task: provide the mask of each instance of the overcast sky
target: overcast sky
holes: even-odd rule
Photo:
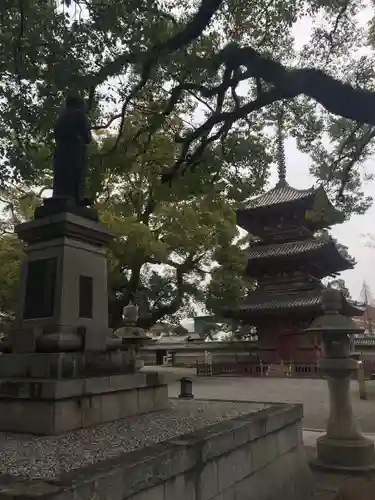
[[[364,279],[375,296],[375,249],[369,247],[366,243],[370,239],[364,235],[367,233],[375,233],[374,223],[375,217],[375,206],[372,206],[365,215],[354,216],[347,222],[332,227],[331,234],[341,242],[348,247],[349,252],[355,259],[357,263],[354,269],[343,272],[340,276],[345,280],[353,298],[354,299],[359,299],[362,286]],[[311,163],[309,156],[298,151],[293,140],[287,140],[286,147],[287,180],[289,184],[296,188],[302,189],[311,187],[314,183],[314,179],[309,173],[309,167]],[[375,180],[364,184],[364,190],[367,195],[375,194]],[[367,172],[375,173],[375,159],[366,162],[364,166]],[[276,179],[276,171],[274,171],[272,177],[271,182],[273,186]]]
[[[367,243],[370,239],[364,235],[371,233],[375,234],[374,222],[375,218],[375,206],[372,206],[365,215],[353,216],[348,222],[332,227],[332,235],[349,248],[349,252],[355,259],[357,263],[354,269],[343,272],[340,276],[345,280],[353,298],[360,299],[360,293],[364,279],[375,296],[375,248],[370,248]],[[288,181],[294,188],[308,188],[315,182],[309,174],[309,167],[311,163],[309,156],[303,154],[298,151],[293,140],[287,140],[286,145],[287,171]],[[312,25],[311,19],[305,17],[295,25],[294,31],[296,46],[301,46],[308,42]],[[359,17],[359,22],[366,24],[373,15],[373,8],[364,8]],[[369,181],[364,186],[364,194],[375,196],[375,181]],[[366,162],[363,167],[368,173],[375,173],[375,158]]]
[[[343,272],[338,276],[344,279],[353,299],[359,300],[364,279],[375,298],[375,249],[368,246],[369,239],[366,234],[373,233],[375,243],[375,224],[370,221],[375,221],[375,206],[372,206],[365,215],[353,216],[349,221],[332,227],[331,234],[341,243],[348,247],[349,254],[357,261],[354,269]],[[299,189],[309,188],[316,184],[316,180],[309,173],[309,168],[311,164],[311,160],[309,156],[299,152],[293,139],[288,139],[285,143],[285,147],[287,171],[287,180],[290,185]],[[296,49],[309,42],[312,26],[312,19],[307,17],[300,20],[293,28]],[[373,14],[373,8],[364,8],[360,14],[358,20],[361,24],[366,24]],[[375,180],[367,183],[363,186],[366,195],[375,195]],[[375,174],[375,158],[362,165],[366,172]],[[273,187],[277,180],[276,166],[270,179],[269,188]],[[189,319],[182,322],[189,330],[193,331],[193,320]]]

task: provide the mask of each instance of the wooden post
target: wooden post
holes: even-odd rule
[[[365,378],[364,367],[363,363],[360,359],[358,362],[357,372],[357,376],[359,391],[360,399],[367,400],[367,391]]]

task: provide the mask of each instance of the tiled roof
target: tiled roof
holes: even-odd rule
[[[298,255],[316,250],[325,246],[332,244],[331,240],[320,238],[322,239],[311,239],[292,242],[282,243],[264,246],[262,245],[254,245],[249,248],[248,256],[250,260],[271,257],[279,257],[293,255]]]
[[[250,293],[247,299],[236,309],[223,309],[223,316],[231,317],[243,313],[247,314],[256,313],[265,313],[289,310],[299,310],[307,308],[315,308],[322,305],[321,298],[321,290],[313,290],[311,291],[304,291],[285,293],[267,293],[263,291],[255,291]],[[358,309],[352,305],[349,301],[344,300],[343,309],[343,314],[351,315],[358,313]]]
[[[309,197],[315,195],[316,189],[312,188],[303,190],[299,190],[292,187],[286,183],[280,186],[276,186],[272,189],[250,201],[245,209],[251,209],[260,207],[276,205],[282,203],[290,202]]]
[[[320,305],[321,302],[320,291],[310,291],[308,292],[295,292],[287,294],[266,294],[263,292],[257,292],[251,293],[245,301],[239,308],[240,311],[265,311],[279,309],[288,309],[303,308]]]

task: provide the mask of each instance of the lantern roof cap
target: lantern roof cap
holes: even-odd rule
[[[328,287],[321,292],[321,298],[324,314],[314,319],[309,327],[304,331],[309,332],[336,333],[345,335],[363,332],[363,329],[359,327],[352,318],[343,315],[339,312],[342,310],[344,298],[341,291]]]

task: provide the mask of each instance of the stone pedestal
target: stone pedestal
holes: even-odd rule
[[[343,470],[361,470],[374,467],[375,459],[374,443],[362,435],[357,425],[353,412],[350,396],[350,385],[352,374],[356,371],[357,365],[356,360],[349,358],[325,358],[320,361],[320,368],[326,376],[329,390],[330,410],[326,435],[317,440],[317,464],[324,468]]]
[[[42,435],[52,435],[167,407],[167,387],[159,377],[143,374],[136,374],[135,359],[130,349],[124,349],[120,338],[114,337],[108,326],[108,307],[106,247],[114,235],[108,228],[96,221],[92,212],[87,216],[57,210],[64,200],[48,203],[37,212],[35,220],[17,226],[15,231],[26,244],[25,252],[26,256],[22,269],[19,307],[15,328],[0,358],[0,431],[26,432]]]
[[[65,212],[34,220],[15,227],[16,234],[26,243],[26,258],[22,268],[20,301],[16,329],[13,339],[13,352],[26,352],[34,350],[34,342],[37,351],[74,351],[79,349],[105,351],[110,333],[108,326],[107,274],[106,247],[113,237],[112,232],[102,224],[74,214]]]

